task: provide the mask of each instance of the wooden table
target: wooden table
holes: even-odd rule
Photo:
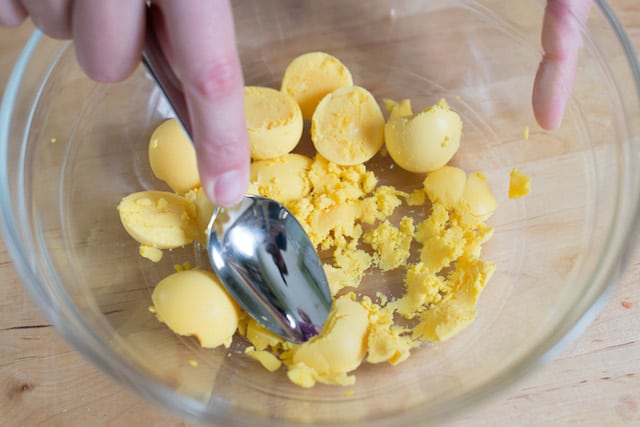
[[[591,425],[595,426],[640,425],[640,285],[640,253],[637,253],[616,291],[602,312],[578,340],[568,347],[554,360],[505,392],[451,423],[456,426],[557,425]],[[67,345],[33,304],[23,289],[5,246],[0,241],[0,425],[93,426],[119,425],[177,426],[193,425],[150,404],[114,382]],[[29,22],[16,29],[0,29],[0,87],[4,88],[9,72],[32,28]],[[616,0],[612,5],[627,30],[636,49],[640,51],[640,4],[635,0]]]

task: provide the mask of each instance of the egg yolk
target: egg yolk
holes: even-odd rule
[[[286,93],[271,88],[254,86],[244,87],[244,103],[251,154],[252,159],[269,159],[287,154],[298,144],[303,130],[303,120],[300,108],[294,99]]]
[[[304,119],[310,120],[318,104],[326,95],[343,86],[351,86],[353,82],[351,74],[347,67],[335,57],[324,52],[309,52],[301,55],[292,60],[286,68],[281,84],[281,91],[287,93],[299,104]]]
[[[412,351],[424,343],[449,340],[469,325],[477,315],[476,304],[497,266],[481,257],[482,247],[493,235],[494,230],[486,223],[498,207],[487,177],[479,172],[469,172],[448,164],[460,146],[463,122],[444,100],[414,115],[410,100],[382,100],[390,114],[386,122],[373,94],[354,84],[348,68],[333,56],[316,51],[294,59],[287,67],[280,90],[254,86],[245,87],[245,110],[253,160],[250,192],[281,201],[296,217],[318,251],[324,253],[323,262],[333,301],[330,317],[321,333],[302,345],[286,341],[243,313],[212,272],[184,267],[160,281],[152,292],[155,316],[178,335],[195,336],[203,347],[229,346],[236,333],[248,341],[243,353],[272,373],[283,369],[291,382],[302,387],[313,387],[316,383],[350,385],[355,383],[354,371],[363,363],[397,365],[410,357]],[[140,244],[140,255],[155,262],[162,262],[162,250],[184,246],[195,241],[206,244],[206,229],[215,208],[198,184],[193,148],[175,121],[168,121],[158,126],[150,141],[149,158],[154,174],[169,184],[175,192],[145,191],[125,196],[117,207],[125,230]],[[384,145],[394,163],[412,173],[426,174],[413,190],[405,192],[384,184],[366,164]],[[377,293],[375,298],[360,288],[368,274],[390,272],[400,278],[389,294]],[[509,198],[521,197],[529,192],[530,179],[516,168],[510,174]],[[312,157],[294,152],[303,131],[303,118],[311,119],[310,137],[316,152]],[[420,212],[415,218],[398,212]]]
[[[155,129],[150,139],[148,150],[149,162],[154,175],[159,179],[164,181],[177,193],[183,194],[196,187],[200,184],[195,150],[189,138],[177,120],[172,118],[165,121]]]
[[[449,109],[446,101],[442,100],[436,104],[415,115],[411,114],[410,105],[401,103],[396,105],[391,105],[391,116],[385,126],[385,142],[388,153],[399,166],[411,172],[422,173],[433,171],[447,164],[452,158],[459,148],[462,131],[462,121],[457,113]],[[400,108],[400,112],[394,112]]]

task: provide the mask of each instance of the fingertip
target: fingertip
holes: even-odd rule
[[[102,82],[117,82],[125,79],[135,70],[140,63],[143,39],[145,2],[130,2],[130,0],[113,0],[109,2],[74,2],[71,14],[72,29],[78,62],[86,74],[94,80]]]
[[[76,55],[78,63],[88,77],[95,81],[105,83],[110,83],[119,82],[124,80],[131,75],[138,65],[138,61],[122,61],[113,66],[106,66],[102,60],[95,58],[95,56],[87,52],[87,49],[80,47],[76,47]]]
[[[5,27],[12,28],[19,27],[27,18],[29,14],[22,4],[18,1],[14,0],[10,0],[2,4],[2,7],[0,7],[0,27]]]
[[[241,168],[224,171],[218,174],[207,174],[202,180],[202,185],[206,195],[214,204],[224,207],[229,207],[238,203],[244,196],[247,192],[249,184],[249,175],[248,170]]]
[[[577,56],[571,56],[562,60],[545,55],[540,63],[535,79],[532,95],[532,106],[536,120],[541,127],[547,130],[554,130],[559,128],[562,123],[566,106],[572,90],[574,82],[577,63]]]

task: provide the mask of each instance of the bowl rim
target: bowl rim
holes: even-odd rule
[[[111,378],[133,390],[140,396],[153,403],[168,409],[176,414],[227,425],[253,425],[261,420],[255,414],[237,414],[219,405],[215,414],[206,410],[207,405],[196,404],[190,399],[176,394],[168,387],[156,384],[150,385],[144,374],[123,361],[82,321],[79,312],[73,310],[73,316],[62,314],[55,309],[54,297],[42,286],[37,272],[31,263],[22,261],[30,259],[21,243],[11,203],[9,199],[8,170],[0,170],[0,231],[16,270],[32,299],[65,340]],[[622,228],[627,231],[599,280],[606,283],[595,287],[600,290],[592,295],[579,310],[569,310],[564,317],[569,317],[564,328],[551,332],[543,337],[533,351],[516,359],[509,370],[502,371],[499,375],[460,395],[460,399],[453,404],[445,405],[429,415],[429,420],[438,421],[449,417],[459,409],[472,407],[489,398],[483,391],[491,390],[490,396],[516,383],[535,369],[551,360],[581,333],[595,319],[615,289],[630,260],[631,255],[636,246],[636,238],[640,230],[640,222],[632,219],[640,217],[640,191],[636,191],[629,204],[632,214]],[[22,78],[43,35],[37,28],[29,38],[15,64],[6,85],[0,106],[0,166],[8,163],[7,157],[11,118],[21,85]],[[640,101],[640,63],[633,47],[623,27],[605,0],[595,0],[594,5],[598,7],[619,42],[634,80],[636,95]],[[387,415],[375,420],[355,421],[352,425],[373,426],[384,425],[391,420],[398,425],[409,425],[426,420],[419,407],[408,408],[402,415]],[[300,424],[278,419],[277,424],[285,426],[295,426]],[[321,422],[317,425],[331,425],[331,422]]]

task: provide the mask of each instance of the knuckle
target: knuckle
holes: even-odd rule
[[[197,145],[198,150],[200,154],[208,158],[215,158],[222,162],[231,162],[236,159],[241,158],[242,160],[245,151],[243,145],[239,139],[227,136],[225,139],[213,139],[200,141]],[[229,166],[228,164],[221,166]]]
[[[201,67],[195,67],[187,71],[184,81],[186,85],[190,87],[198,94],[207,99],[213,99],[225,97],[237,90],[243,85],[239,64],[236,58],[232,55],[228,55],[219,58]]]
[[[196,142],[197,157],[211,165],[213,169],[218,170],[227,169],[237,167],[246,163],[248,164],[250,160],[248,146],[248,144],[244,144],[241,138],[236,138],[227,136],[223,139],[217,139],[201,140]]]

